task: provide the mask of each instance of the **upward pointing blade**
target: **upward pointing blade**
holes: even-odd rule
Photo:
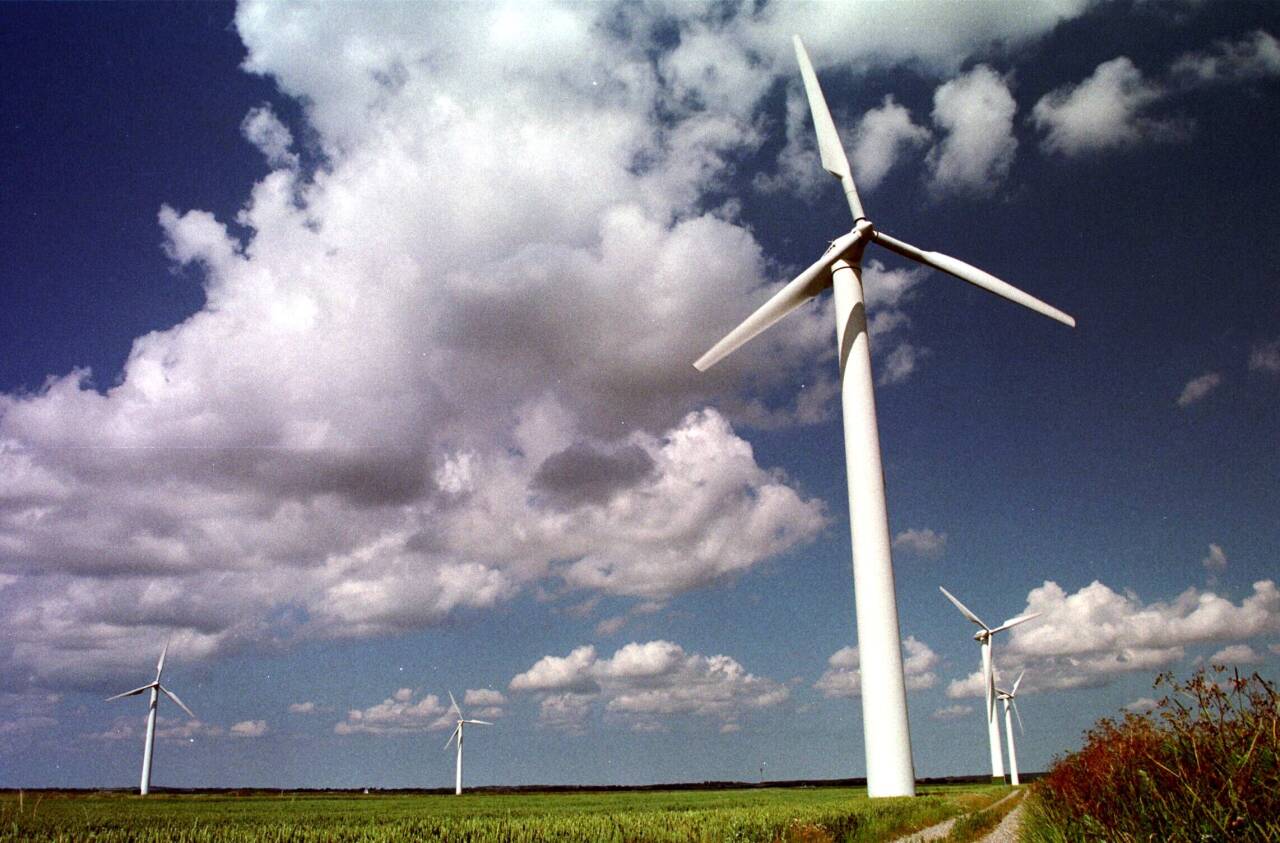
[[[833,242],[823,257],[811,265],[776,293],[765,303],[695,362],[694,367],[700,371],[705,371],[823,290],[830,282],[828,268],[864,238],[867,225],[862,224]]]
[[[106,698],[104,701],[111,701],[125,697],[140,694],[154,687],[156,683],[150,683],[135,689]]]
[[[157,685],[160,691],[166,695],[193,719],[197,719],[193,712],[177,697],[178,696],[161,685]]]
[[[169,642],[167,639],[162,651],[157,666],[156,682],[159,683],[169,646]]]
[[[1043,613],[1037,612],[1014,618],[997,627],[991,631],[993,634],[1010,628],[1040,616]]]
[[[458,705],[451,692],[452,691],[448,691],[448,694],[451,701],[451,709],[456,712],[459,718],[461,718],[462,714]]]
[[[841,180],[855,221],[864,217],[864,212],[854,184],[850,167],[841,141],[808,55],[799,36],[795,34],[793,41],[816,133],[821,162],[824,169]]]
[[[1016,696],[1018,688],[1019,687],[1023,677],[1025,675],[1025,671],[1021,671],[1011,690],[1009,693],[1009,697],[1012,698]]]
[[[960,611],[964,616],[984,629],[990,631],[989,627],[960,601],[944,588],[940,586],[940,590]]]
[[[1076,327],[1075,319],[1037,298],[965,262],[938,252],[925,251],[876,230],[873,235],[875,242],[900,255],[943,271],[987,291],[1028,308],[1071,327]]]

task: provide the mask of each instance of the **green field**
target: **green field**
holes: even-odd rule
[[[915,799],[868,800],[863,789],[829,787],[555,793],[551,794],[367,795],[297,793],[238,795],[154,794],[145,798],[115,793],[0,793],[0,841],[324,841],[444,840],[457,841],[883,841],[991,803],[1007,792],[1007,787],[975,786],[926,787]]]

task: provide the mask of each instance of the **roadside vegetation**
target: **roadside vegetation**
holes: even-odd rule
[[[1060,843],[1064,841],[1262,841],[1280,843],[1280,699],[1275,684],[1256,674],[1246,677],[1216,666],[1209,674],[1202,669],[1183,683],[1166,673],[1157,678],[1156,689],[1166,694],[1150,714],[1127,713],[1122,719],[1102,719],[1086,734],[1083,749],[1056,760],[1046,776],[1035,784],[1021,838],[1032,843]]]
[[[754,841],[800,843],[889,840],[995,802],[1008,788],[979,785],[923,788],[918,798],[870,800],[861,788],[771,788],[695,791],[636,791],[603,793],[419,795],[293,794],[243,796],[154,794],[145,798],[117,793],[26,795],[20,807],[17,793],[0,795],[0,841],[177,841],[183,843],[202,841],[362,841],[421,840],[446,841],[628,841]]]

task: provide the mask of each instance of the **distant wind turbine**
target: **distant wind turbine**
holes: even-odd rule
[[[1040,616],[1038,612],[1014,618],[995,628],[988,627],[984,622],[948,591],[940,586],[940,590],[960,611],[965,616],[981,628],[973,637],[981,646],[983,669],[983,677],[986,699],[986,710],[993,779],[1004,780],[1004,770],[1000,744],[999,723],[995,716],[994,704],[995,700],[994,670],[992,656],[992,636],[1000,632]]]
[[[463,747],[464,725],[470,724],[491,726],[495,724],[486,721],[464,718],[459,707],[450,690],[451,710],[457,714],[456,727],[449,739],[443,747],[447,749],[449,745],[456,738],[457,746],[455,788],[455,795],[462,795]]]
[[[1013,786],[1020,786],[1011,714],[1016,715],[1020,732],[1024,732],[1022,721],[1016,705],[1016,696],[1018,688],[1025,672],[1024,670],[1018,677],[1011,689],[1007,691],[997,688],[996,690],[997,698],[1003,703],[1007,746],[1009,758],[1010,774],[1010,781]]]
[[[1073,327],[1074,318],[993,276],[962,261],[937,252],[923,250],[878,231],[864,213],[845,152],[804,46],[797,35],[794,44],[817,136],[822,166],[840,181],[853,217],[853,229],[832,242],[824,256],[804,270],[693,364],[703,372],[831,285],[834,291],[852,544],[868,794],[873,797],[914,795],[915,790],[888,521],[874,395],[861,271],[862,252],[868,243],[877,244],[907,258],[939,270]]]
[[[155,732],[159,694],[163,693],[168,697],[193,719],[197,716],[172,692],[161,685],[160,681],[169,644],[166,642],[159,659],[155,680],[147,685],[110,697],[105,701],[111,701],[125,697],[137,695],[150,690],[150,697],[140,787],[140,796],[149,795]]]

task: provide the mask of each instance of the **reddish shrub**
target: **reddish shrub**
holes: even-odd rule
[[[1216,682],[1201,670],[1183,684],[1167,673],[1157,678],[1156,687],[1168,692],[1151,715],[1126,714],[1120,721],[1105,717],[1086,733],[1083,749],[1056,760],[1047,776],[1037,784],[1035,810],[1040,839],[1160,840],[1165,841],[1244,840],[1280,841],[1280,698],[1274,685],[1256,674],[1246,678],[1215,666]]]

